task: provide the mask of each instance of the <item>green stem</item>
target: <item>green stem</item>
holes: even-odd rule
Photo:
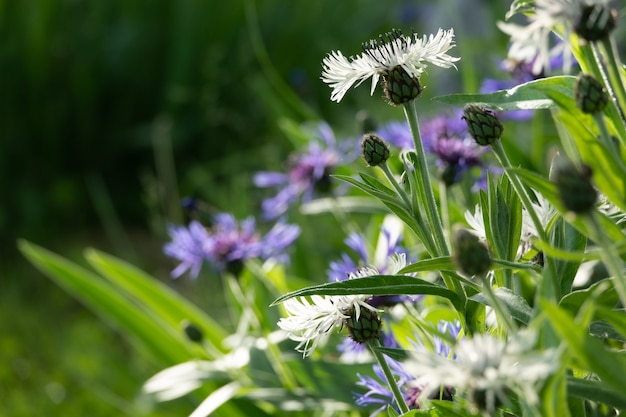
[[[537,231],[539,239],[547,243],[549,242],[548,238],[541,221],[535,211],[528,193],[521,182],[518,177],[510,172],[512,166],[500,141],[496,141],[491,145],[492,149],[500,164],[504,169],[507,176],[516,193],[519,197],[523,206],[527,211]],[[556,271],[556,267],[551,256],[544,256],[545,263],[548,271],[547,278],[553,282],[552,286],[546,286],[550,293],[546,294],[548,299],[557,300],[560,294],[560,288]]]
[[[450,254],[446,241],[441,221],[432,189],[432,184],[419,129],[418,119],[414,99],[404,105],[405,115],[409,124],[412,135],[417,158],[416,164],[415,168],[419,177],[417,182],[419,190],[423,197],[422,201],[425,205],[426,214],[439,252],[436,256],[445,256]]]
[[[626,145],[626,123],[622,112],[618,104],[617,98],[611,86],[611,82],[601,57],[595,48],[591,44],[587,43],[581,46],[581,51],[583,54],[585,62],[580,65],[586,63],[588,67],[587,70],[595,76],[597,80],[601,80],[606,89],[610,97],[610,98],[606,112],[613,122],[615,129],[619,132],[619,137],[623,144]]]
[[[387,380],[389,386],[397,403],[402,415],[403,414],[408,413],[409,409],[403,396],[400,390],[388,364],[384,356],[377,348],[380,347],[380,342],[376,339],[367,342],[370,349],[373,354],[377,360]]]
[[[448,245],[450,241],[450,221],[448,205],[448,188],[444,181],[439,181],[439,193],[441,212],[442,224],[443,222],[444,233],[447,238]]]
[[[591,233],[591,238],[601,247],[600,255],[603,262],[612,276],[614,285],[620,299],[622,305],[626,306],[626,283],[624,280],[624,266],[622,260],[613,243],[608,237],[599,223],[594,211],[584,217],[584,219],[588,229]]]
[[[606,66],[606,70],[610,83],[615,95],[616,103],[622,117],[622,121],[626,121],[624,117],[624,110],[626,107],[626,92],[621,75],[621,63],[615,49],[615,46],[611,38],[607,37],[595,46],[599,54],[605,58],[604,63]]]
[[[419,124],[414,99],[404,105],[404,110],[412,135],[415,149],[416,159],[414,169],[417,171],[414,173],[417,177],[415,182],[418,194],[425,209],[430,228],[438,251],[438,253],[431,253],[431,256],[446,256],[450,255],[450,250],[444,232],[432,189],[432,184],[419,129]],[[464,299],[466,298],[465,290],[459,281],[451,277],[450,274],[442,273],[442,276],[448,289],[455,291],[458,295]],[[419,207],[414,207],[414,209],[419,209]]]
[[[388,165],[386,161],[377,166],[383,171],[383,172],[388,180],[392,185],[398,194],[402,199],[404,203],[407,210],[411,211],[411,203],[409,198],[406,192],[400,185],[395,178],[394,174],[390,170]]]

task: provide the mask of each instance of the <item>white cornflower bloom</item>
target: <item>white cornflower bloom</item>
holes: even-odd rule
[[[280,319],[277,326],[288,332],[288,337],[299,343],[295,349],[302,352],[305,357],[311,354],[323,336],[327,335],[336,325],[342,325],[346,319],[350,317],[350,313],[354,310],[357,321],[360,316],[361,308],[378,311],[366,302],[372,295],[358,295],[326,296],[312,295],[309,301],[306,297],[292,298],[285,301],[284,305],[289,317]]]
[[[457,393],[466,392],[470,399],[484,394],[486,410],[492,412],[495,408],[497,402],[507,401],[507,390],[513,390],[530,405],[537,404],[539,400],[536,385],[558,369],[557,353],[554,349],[540,352],[530,351],[530,342],[521,338],[506,342],[488,334],[477,334],[473,338],[460,340],[454,348],[455,359],[447,359],[433,352],[413,351],[409,360],[404,364],[407,371],[420,376],[419,380],[422,388],[419,399],[424,400],[442,387],[450,387],[455,389]]]
[[[358,86],[368,78],[372,78],[371,94],[372,95],[381,76],[385,77],[394,68],[400,67],[412,78],[417,80],[429,63],[444,68],[455,67],[454,63],[460,59],[446,54],[448,50],[455,46],[453,29],[445,31],[441,29],[434,35],[419,37],[415,33],[410,36],[406,36],[400,31],[395,29],[378,40],[371,40],[363,45],[363,52],[355,57],[346,58],[341,51],[332,51],[322,61],[323,69],[321,79],[332,88],[331,100],[339,102],[352,85]]]
[[[517,255],[520,257],[524,255],[531,247],[533,238],[538,238],[539,234],[535,224],[527,210],[523,207],[522,212],[522,225],[520,246],[519,246]],[[557,212],[556,210],[542,194],[536,192],[537,202],[532,202],[532,206],[542,226],[543,230],[546,230],[550,222]]]
[[[582,13],[584,7],[608,4],[608,0],[535,0],[535,13],[529,17],[530,23],[526,26],[501,22],[496,23],[500,29],[511,37],[511,44],[508,55],[509,59],[519,62],[533,63],[532,74],[539,74],[543,71],[549,72],[551,59],[563,55],[563,72],[569,72],[572,64],[572,53],[568,43],[575,26],[580,21]],[[561,29],[560,37],[564,40],[552,45],[550,39],[552,30],[556,28]]]

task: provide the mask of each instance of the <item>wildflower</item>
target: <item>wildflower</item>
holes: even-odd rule
[[[577,78],[575,86],[575,98],[578,108],[582,110],[584,113],[591,114],[602,112],[608,103],[608,95],[606,90],[603,85],[592,76],[592,75],[581,73]]]
[[[331,100],[339,102],[352,85],[359,85],[369,78],[372,78],[371,95],[382,77],[392,95],[398,94],[403,101],[406,97],[405,92],[412,100],[421,90],[419,83],[419,78],[429,63],[444,68],[455,67],[454,62],[460,60],[445,53],[455,46],[453,29],[445,31],[440,28],[436,35],[419,37],[414,33],[410,36],[406,36],[399,30],[394,30],[378,40],[371,40],[363,45],[363,54],[348,59],[339,51],[333,51],[324,58],[322,64],[323,70],[321,79],[332,88]]]
[[[402,224],[396,217],[388,216],[383,223],[378,239],[375,253],[371,256],[367,247],[365,238],[361,234],[353,233],[344,241],[348,246],[356,252],[359,258],[358,262],[354,262],[348,254],[342,254],[340,261],[331,262],[328,272],[329,281],[333,282],[375,275],[395,275],[407,265],[407,250],[400,245],[402,229]],[[367,302],[375,307],[392,306],[406,301],[415,302],[422,297],[416,296],[388,295],[390,296],[374,296]]]
[[[480,242],[479,238],[466,229],[459,227],[455,227],[453,239],[454,253],[453,260],[460,271],[469,276],[481,276],[487,273],[491,266],[491,258],[488,249],[484,243]]]
[[[365,302],[372,296],[368,295],[324,296],[312,295],[309,300],[305,297],[287,299],[283,304],[289,316],[279,320],[278,325],[282,330],[287,331],[290,339],[299,342],[295,350],[302,352],[304,357],[309,356],[319,343],[321,338],[329,334],[334,327],[344,325],[353,313],[354,319],[358,320],[363,310],[376,311],[376,309]]]
[[[501,138],[503,130],[502,124],[491,110],[473,104],[469,104],[464,107],[463,114],[463,118],[467,124],[468,130],[470,134],[479,145],[483,146],[487,146],[492,144]]]
[[[380,365],[373,365],[374,377],[357,374],[359,378],[357,385],[366,388],[367,392],[356,397],[356,404],[360,406],[378,405],[381,406],[370,415],[375,416],[384,411],[389,405],[399,411],[392,392],[389,387]],[[388,357],[385,357],[398,386],[402,393],[409,409],[419,409],[418,399],[423,383],[420,377],[407,370],[402,363]],[[439,332],[448,334],[455,340],[459,339],[460,325],[459,321],[449,322],[441,320],[438,324]],[[435,354],[446,358],[450,357],[450,346],[440,338],[436,337],[433,340]],[[443,392],[444,396],[440,399],[452,400],[452,388],[447,388]],[[413,345],[417,350],[427,350],[420,342]],[[439,399],[439,392],[433,395],[430,399]]]
[[[551,175],[553,180],[557,187],[561,201],[566,210],[579,214],[585,213],[591,210],[594,206],[597,200],[597,192],[591,182],[591,169],[586,165],[582,164],[580,168],[576,167],[573,163],[565,158],[557,158],[553,163]]]
[[[364,135],[361,143],[362,155],[368,166],[377,166],[385,163],[388,159],[390,155],[390,151],[388,145],[380,138],[374,134],[370,133]]]
[[[171,273],[172,278],[177,278],[189,270],[192,277],[197,277],[200,271],[202,265],[206,258],[205,246],[209,239],[209,234],[202,224],[197,221],[191,221],[188,228],[181,226],[169,226],[169,233],[172,240],[164,246],[164,252],[167,256],[172,257],[182,262]]]
[[[449,359],[430,352],[412,351],[410,359],[405,363],[406,369],[413,374],[421,376],[420,380],[422,389],[419,398],[424,400],[442,387],[454,387],[457,393],[466,392],[469,399],[485,411],[493,412],[498,404],[507,403],[507,393],[513,391],[529,404],[537,405],[538,399],[536,385],[555,371],[559,367],[555,350],[539,352],[532,351],[530,347],[535,339],[533,334],[521,334],[507,343],[488,334],[477,334],[473,338],[460,340],[453,349],[456,359]]]
[[[254,184],[258,187],[282,187],[275,196],[262,201],[262,211],[265,219],[274,219],[281,216],[288,210],[289,206],[300,200],[304,202],[311,200],[317,192],[329,192],[331,185],[329,176],[342,160],[347,161],[354,157],[338,146],[334,133],[326,123],[322,123],[318,126],[316,139],[311,141],[307,152],[292,155],[289,162],[289,169],[287,173],[265,171],[256,173],[253,180]],[[351,140],[349,144],[352,148]]]
[[[297,226],[278,223],[263,237],[257,232],[254,219],[250,217],[238,223],[232,214],[226,213],[220,213],[214,217],[213,227],[206,229],[197,221],[192,221],[188,228],[174,226],[170,228],[171,241],[164,246],[164,254],[182,261],[180,265],[172,271],[172,277],[177,278],[189,269],[192,277],[197,277],[204,261],[208,261],[219,271],[227,270],[236,274],[240,272],[243,262],[247,259],[259,257],[263,259],[274,258],[281,262],[288,262],[289,258],[285,251],[299,235],[300,231]]]
[[[563,67],[565,72],[569,72],[572,64],[572,52],[567,42],[561,42],[550,46],[550,33],[555,28],[561,28],[560,37],[565,40],[570,39],[570,35],[575,31],[588,9],[597,6],[603,7],[608,4],[608,0],[535,0],[535,13],[531,15],[529,24],[525,26],[508,23],[498,22],[498,27],[512,38],[508,56],[520,62],[533,62],[533,73],[539,73],[544,69],[548,69],[551,58],[560,55],[564,56]]]

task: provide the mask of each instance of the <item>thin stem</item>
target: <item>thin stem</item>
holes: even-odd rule
[[[620,298],[621,303],[626,306],[626,284],[624,280],[624,269],[622,260],[613,243],[608,237],[599,223],[595,212],[590,212],[584,219],[589,231],[591,232],[591,237],[601,248],[600,255],[603,262],[613,277],[613,282],[616,290]]]
[[[404,414],[410,412],[403,395],[400,390],[388,364],[383,354],[375,348],[380,347],[380,343],[376,338],[367,342],[370,349],[377,360],[387,380],[389,386],[393,394],[395,400],[400,410],[401,414]]]
[[[432,230],[439,251],[438,256],[445,256],[451,254],[447,245],[440,217],[432,189],[432,184],[419,129],[419,124],[414,99],[404,106],[405,115],[409,124],[412,135],[417,158],[417,163],[415,169],[418,170],[419,177],[417,182],[419,187],[419,191],[423,194],[423,201],[428,220]]]
[[[540,238],[544,242],[549,242],[548,238],[540,219],[536,213],[533,206],[529,195],[518,177],[512,174],[510,170],[512,166],[500,141],[496,141],[491,145],[492,149],[500,164],[505,170],[507,176],[516,193],[519,197],[523,206],[528,212]],[[548,279],[552,280],[553,285],[546,288],[551,292],[545,295],[550,299],[557,300],[560,294],[560,288],[557,280],[556,267],[551,256],[544,256],[545,263],[548,270]]]
[[[392,185],[398,194],[402,199],[407,209],[407,210],[411,211],[411,203],[409,198],[406,192],[400,185],[395,178],[394,174],[390,170],[388,165],[386,161],[377,166],[383,171],[383,172],[388,180]]]
[[[614,45],[609,37],[607,37],[595,46],[605,59],[604,62],[610,83],[615,94],[617,105],[623,120],[626,120],[624,117],[624,110],[626,107],[626,91],[621,76],[621,63],[615,49]]]
[[[441,211],[441,215],[445,236],[449,245],[450,239],[450,221],[448,205],[448,187],[444,181],[439,181],[439,195]]]

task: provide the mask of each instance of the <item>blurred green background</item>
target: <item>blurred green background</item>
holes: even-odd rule
[[[339,134],[357,135],[356,112],[364,109],[380,120],[402,117],[377,97],[369,99],[369,87],[351,91],[340,105],[329,101],[330,89],[319,80],[322,57],[332,49],[340,49],[347,55],[360,53],[360,43],[394,27],[426,33],[454,26],[458,47],[453,53],[463,57],[457,74],[426,75],[427,90],[420,106],[432,112],[428,96],[478,89],[479,76],[498,73],[497,63],[506,53],[506,39],[496,30],[495,21],[501,19],[509,5],[502,1],[472,0],[421,1],[319,0],[311,2],[288,0],[241,1],[185,0],[0,0],[0,191],[0,314],[3,332],[0,341],[0,415],[33,416],[183,415],[193,408],[184,400],[155,406],[139,395],[142,382],[159,370],[117,334],[34,269],[16,252],[16,240],[22,237],[79,261],[83,248],[89,245],[122,257],[167,282],[173,264],[161,254],[167,222],[183,223],[179,196],[194,195],[220,210],[234,212],[239,218],[256,212],[261,194],[251,186],[251,174],[260,169],[279,169],[292,146],[280,130],[281,121],[328,120]],[[207,297],[220,283],[180,280],[169,283],[218,317],[220,303]],[[485,59],[485,51],[493,51],[492,59]]]

